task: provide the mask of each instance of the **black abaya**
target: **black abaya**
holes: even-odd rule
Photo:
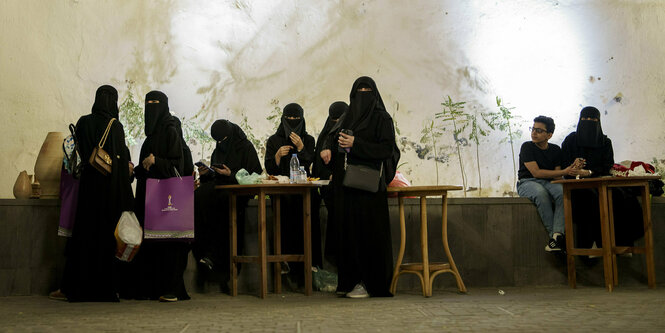
[[[98,89],[92,114],[81,117],[77,123],[76,129],[77,143],[83,165],[80,182],[77,210],[73,232],[66,248],[66,261],[61,290],[67,297],[69,301],[118,301],[115,281],[118,276],[114,268],[116,243],[113,234],[122,211],[132,211],[133,196],[130,184],[129,167],[129,151],[126,147],[123,126],[117,120],[113,122],[107,140],[103,147],[112,159],[112,171],[110,175],[103,175],[88,163],[89,157],[105,131],[111,118],[118,118],[116,89],[109,86],[103,86]]]
[[[578,158],[583,158],[587,161],[584,169],[591,170],[593,177],[610,175],[610,171],[614,163],[612,143],[610,139],[602,133],[600,126],[599,112],[593,108],[588,107],[582,110],[581,118],[589,117],[598,119],[598,121],[580,120],[577,131],[568,135],[562,143],[563,165],[571,165]],[[599,247],[601,243],[600,218],[598,195],[596,189],[581,189],[572,191],[571,196],[573,215],[573,221],[576,225],[576,246],[582,248],[591,248],[594,241]],[[632,246],[633,242],[643,235],[642,220],[643,214],[636,196],[629,189],[621,188],[614,188],[612,192],[613,209],[615,224],[616,244],[620,246]]]
[[[290,176],[290,161],[293,153],[297,153],[300,165],[310,176],[310,167],[314,159],[315,142],[313,137],[307,133],[302,108],[298,105],[293,103],[285,106],[281,124],[274,135],[270,136],[266,144],[265,163],[266,172],[271,175],[277,175]],[[302,223],[303,219],[302,196],[284,195],[281,198],[281,233],[282,253],[288,254],[293,253],[303,253],[303,240]],[[312,214],[311,225],[312,266],[322,267],[321,250],[321,240],[320,223],[317,218],[319,214]],[[286,133],[290,128],[299,135],[304,145],[303,149],[299,152]],[[275,160],[275,155],[278,149],[283,146],[292,146],[290,153],[281,157],[279,167]],[[290,124],[286,116],[300,116],[300,124]],[[299,272],[294,272],[293,277],[297,279],[303,278]],[[312,207],[312,209],[319,209],[319,207]]]
[[[211,164],[217,166],[225,165],[232,171],[230,176],[209,172],[200,177],[201,185],[195,192],[195,242],[193,246],[193,253],[197,262],[203,258],[207,258],[213,262],[213,270],[222,273],[223,282],[227,280],[230,266],[229,237],[229,201],[228,194],[214,189],[214,185],[227,185],[238,184],[235,175],[240,169],[244,169],[251,173],[262,174],[262,168],[256,150],[244,133],[237,125],[225,120],[218,120],[213,124],[212,133],[213,138],[219,142],[211,157]],[[241,254],[244,244],[244,222],[245,210],[250,197],[243,196],[238,198],[236,202],[237,220],[238,248]],[[216,131],[216,127],[224,127],[223,131]]]
[[[337,148],[337,134],[333,133],[328,139],[329,144],[327,148],[332,151],[332,180],[335,215],[339,229],[338,250],[338,292],[350,292],[356,284],[363,283],[371,296],[392,296],[390,289],[393,268],[392,241],[389,220],[385,173],[381,176],[378,192],[373,193],[342,186],[345,170],[345,154],[348,164],[363,164],[379,169],[384,162],[392,156],[395,143],[395,135],[391,117],[386,111],[375,84],[371,78],[363,77],[356,80],[351,92],[351,104],[349,110],[342,118],[339,129],[353,129],[354,141],[349,153],[340,153]],[[365,95],[357,99],[357,88],[361,83],[372,87],[371,96]]]

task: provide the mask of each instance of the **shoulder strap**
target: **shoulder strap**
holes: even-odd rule
[[[112,123],[117,119],[113,118],[109,121],[109,122],[105,131],[98,145],[99,148],[102,148],[104,145],[108,136]]]

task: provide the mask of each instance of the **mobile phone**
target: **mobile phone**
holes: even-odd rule
[[[353,131],[350,129],[341,129],[340,132],[351,136],[353,135]],[[350,148],[343,148],[338,146],[338,152],[343,153],[348,153],[350,152]]]
[[[194,164],[198,167],[205,167],[207,170],[211,172],[215,172],[212,168],[208,166],[204,163],[200,161],[199,161]]]

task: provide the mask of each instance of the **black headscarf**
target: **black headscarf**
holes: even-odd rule
[[[162,127],[167,124],[171,117],[168,104],[168,97],[163,92],[157,91],[152,91],[146,94],[145,103],[145,132],[146,136],[149,136]],[[156,100],[160,103],[148,103],[149,100]]]
[[[602,147],[604,140],[604,136],[600,121],[600,113],[598,109],[591,106],[587,106],[582,109],[580,113],[580,118],[577,127],[577,144],[582,147],[595,148]],[[582,118],[592,118],[597,119],[597,121],[589,120],[582,120]]]
[[[247,139],[246,135],[242,129],[237,125],[227,120],[222,119],[214,122],[211,128],[211,135],[216,141],[216,146],[211,163],[215,165],[227,164],[232,160],[236,159],[237,150],[241,149],[245,149],[246,145],[243,144]]]
[[[175,116],[172,116],[172,121],[179,136],[181,140],[181,144],[183,149],[183,160],[184,166],[183,175],[190,175],[193,173],[194,169],[191,151],[186,142],[184,137],[182,128],[182,124],[179,118]]]
[[[108,119],[113,118],[117,119],[119,114],[119,110],[117,105],[118,95],[117,90],[113,87],[109,85],[103,85],[97,89],[94,103],[92,107],[92,114],[100,115]]]
[[[327,179],[330,175],[330,171],[325,168],[322,159],[318,155],[327,145],[327,141],[331,133],[338,128],[339,121],[343,114],[348,111],[348,105],[344,102],[338,101],[331,104],[329,108],[329,115],[323,128],[318,137],[315,150],[316,154],[312,173],[313,177],[319,177]]]
[[[296,133],[299,137],[303,138],[304,134],[306,134],[306,129],[303,108],[299,104],[295,103],[290,103],[284,107],[280,125],[276,133],[281,136],[283,133],[286,138],[288,138],[291,132]],[[298,117],[301,119],[286,119],[286,117]]]
[[[350,94],[350,102],[349,111],[343,118],[341,128],[357,131],[367,127],[370,117],[369,118],[370,113],[376,110],[381,110],[386,111],[386,109],[376,85],[372,78],[364,76],[357,79],[353,85]],[[357,91],[360,88],[370,88],[373,90],[363,92]]]

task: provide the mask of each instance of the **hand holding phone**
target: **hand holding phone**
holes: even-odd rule
[[[202,174],[204,174],[208,172],[215,172],[215,171],[204,163],[200,161],[199,161],[194,164],[199,168],[199,173]],[[203,170],[201,169],[202,167],[203,169]]]

